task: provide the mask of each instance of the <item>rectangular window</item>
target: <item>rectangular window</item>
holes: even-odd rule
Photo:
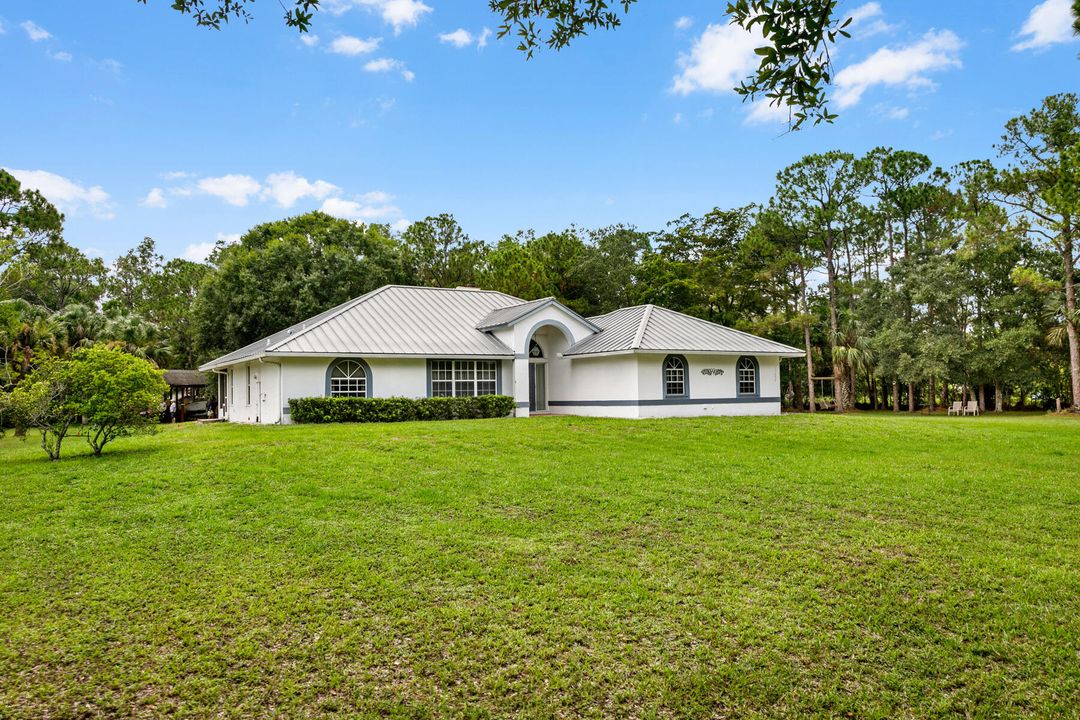
[[[755,369],[752,367],[740,367],[738,371],[738,393],[741,395],[753,395],[756,391],[756,386]]]
[[[451,397],[454,395],[453,372],[453,361],[438,360],[431,362],[431,397]]]
[[[249,407],[251,404],[251,368],[249,364],[246,368],[246,403]]]
[[[430,364],[431,397],[460,397],[497,394],[497,378],[498,362],[491,360],[432,360]]]
[[[685,381],[683,368],[680,366],[675,368],[670,367],[665,369],[665,393],[669,396],[681,396],[685,395]]]

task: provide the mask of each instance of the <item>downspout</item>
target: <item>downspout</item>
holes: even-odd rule
[[[260,364],[268,364],[277,366],[278,370],[278,409],[277,407],[278,418],[275,424],[283,425],[283,415],[284,403],[282,382],[283,380],[283,368],[280,362],[265,360],[261,357],[259,359]]]

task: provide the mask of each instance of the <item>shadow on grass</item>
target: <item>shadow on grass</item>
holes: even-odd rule
[[[74,462],[97,461],[107,461],[111,456],[126,460],[143,456],[152,456],[158,454],[163,450],[160,446],[152,447],[135,447],[128,449],[107,445],[101,455],[94,455],[92,449],[86,441],[79,436],[70,438],[65,441],[61,456],[57,461],[50,459],[44,449],[40,448],[40,439],[28,436],[19,439],[38,452],[33,456],[17,459],[8,460],[9,466],[13,468],[24,465],[56,464],[57,466]]]

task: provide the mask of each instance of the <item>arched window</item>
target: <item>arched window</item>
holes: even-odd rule
[[[754,396],[758,395],[758,363],[754,358],[745,356],[740,358],[737,363],[736,370],[737,394],[740,396]]]
[[[368,397],[369,381],[367,369],[361,361],[353,359],[345,359],[335,362],[331,367],[329,377],[329,396],[334,397],[357,397],[361,398]]]
[[[529,349],[529,358],[534,359],[539,359],[544,357],[542,347],[534,340],[530,340]]]
[[[687,363],[684,357],[677,355],[669,355],[664,359],[663,368],[664,397],[688,397]]]

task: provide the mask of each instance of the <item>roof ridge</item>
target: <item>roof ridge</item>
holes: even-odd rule
[[[640,349],[641,343],[651,317],[654,306],[651,304],[646,304],[640,323],[631,346],[631,349]]]

